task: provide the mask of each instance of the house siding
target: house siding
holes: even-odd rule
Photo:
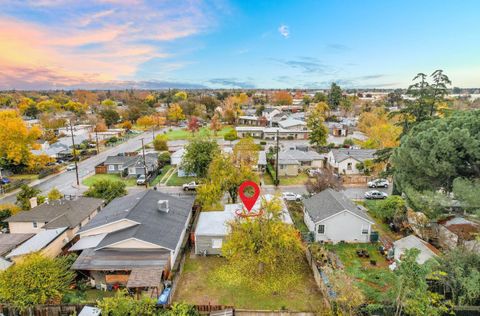
[[[213,243],[213,239],[222,239],[222,245],[225,241],[225,237],[227,236],[201,236],[195,235],[195,253],[198,254],[202,254],[205,250],[207,251],[207,255],[221,255],[221,248],[214,248],[212,247]]]
[[[8,222],[10,234],[11,233],[31,233],[36,234],[43,230],[42,227],[46,224],[43,222],[37,222],[37,228],[33,227],[33,222]]]
[[[117,222],[110,223],[100,227],[94,228],[94,229],[83,232],[80,233],[80,237],[84,237],[94,235],[105,233],[109,233],[115,231],[127,228],[138,224],[134,222],[129,220],[124,219],[126,220],[121,220]]]
[[[278,174],[280,176],[297,176],[298,174],[299,165],[279,165]],[[281,167],[283,166],[283,168]]]
[[[323,221],[315,223],[315,241],[330,241],[336,243],[341,241],[350,242],[369,242],[369,237],[371,230],[371,225],[368,221],[364,220],[359,217],[354,215],[347,211],[344,211]],[[318,225],[325,225],[325,234],[318,234]],[[368,228],[368,234],[364,235],[362,233],[362,227]]]

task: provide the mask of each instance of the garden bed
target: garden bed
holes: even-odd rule
[[[325,245],[325,248],[335,253],[339,258],[344,266],[344,270],[348,275],[356,280],[357,285],[362,292],[369,303],[381,303],[385,301],[390,301],[394,300],[395,294],[395,276],[388,266],[388,261],[379,253],[378,249],[381,244],[377,243],[361,244],[357,244],[343,243],[345,244]],[[370,258],[361,257],[357,256],[357,250],[367,250]],[[370,263],[371,260],[376,261],[376,266]]]

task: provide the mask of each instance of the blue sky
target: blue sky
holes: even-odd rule
[[[480,1],[470,1],[237,1],[218,0],[200,1],[87,0],[83,1],[65,0],[0,1],[0,47],[0,88],[26,89],[31,88],[81,87],[92,88],[133,86],[138,87],[287,88],[325,88],[334,80],[345,87],[358,88],[374,87],[383,88],[406,87],[417,72],[431,73],[436,69],[444,69],[456,87],[480,87]]]

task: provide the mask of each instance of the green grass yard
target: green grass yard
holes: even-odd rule
[[[303,185],[308,179],[308,175],[304,173],[300,173],[296,176],[292,177],[281,176],[279,177],[280,183],[280,185]],[[268,185],[273,185],[273,180],[270,175],[266,173],[264,177],[265,184]]]
[[[393,272],[389,270],[387,261],[378,251],[379,244],[375,243],[369,244],[346,244],[325,245],[326,248],[334,252],[338,255],[344,266],[345,272],[356,280],[356,284],[363,293],[369,303],[380,303],[384,301],[388,301],[394,299],[395,295],[395,278]],[[370,258],[361,258],[356,255],[356,249],[364,249],[369,251]],[[374,266],[370,264],[370,260],[375,260],[377,264]]]
[[[191,132],[186,129],[176,129],[178,130],[173,130],[169,131],[164,135],[166,135],[168,140],[180,140],[191,139],[193,136]],[[214,137],[214,133],[207,127],[202,127],[196,134],[195,132],[195,136],[199,135],[203,137],[210,136]],[[217,136],[215,137],[223,138],[224,135],[233,129],[234,128],[230,126],[226,126],[221,129],[221,130],[217,132]]]
[[[125,183],[127,187],[136,186],[136,179],[134,178],[122,178],[118,175],[114,174],[97,174],[91,176],[87,178],[82,181],[82,184],[86,186],[90,186],[94,184],[94,183],[98,181],[108,179],[106,180],[121,181]]]
[[[255,288],[250,288],[226,285],[216,281],[214,275],[214,271],[226,263],[224,258],[210,256],[206,257],[197,256],[195,257],[187,257],[181,277],[180,277],[178,286],[174,296],[174,301],[203,305],[209,304],[232,305],[236,308],[243,309],[277,310],[284,309],[295,311],[314,311],[320,314],[324,310],[322,297],[314,282],[312,273],[305,261],[299,262],[298,264],[304,265],[300,282],[296,287],[275,295],[258,292]]]
[[[196,178],[194,177],[178,177],[178,173],[176,171],[170,178],[167,183],[167,186],[181,186],[192,181],[195,181]]]

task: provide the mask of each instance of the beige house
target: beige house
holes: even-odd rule
[[[50,257],[55,257],[75,242],[75,236],[81,227],[85,226],[101,209],[104,203],[101,199],[85,197],[81,197],[75,200],[61,200],[53,201],[36,206],[29,211],[24,211],[12,216],[5,220],[8,224],[10,233],[15,234],[36,234],[30,239],[15,249],[6,257],[14,260],[19,257],[35,251],[40,251]]]
[[[353,175],[361,174],[361,171],[357,168],[357,164],[361,162],[365,162],[367,160],[373,160],[376,150],[372,149],[351,149],[341,148],[339,149],[333,149],[328,153],[327,158],[328,165],[334,172],[338,174]]]
[[[319,168],[323,167],[324,157],[318,153],[314,151],[305,151],[293,149],[279,152],[279,168],[278,172],[279,176],[297,176],[301,171],[306,170],[312,168]]]

